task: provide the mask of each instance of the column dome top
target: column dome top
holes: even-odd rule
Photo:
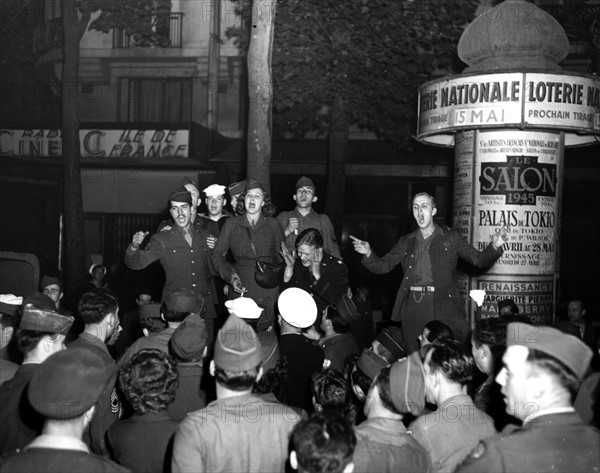
[[[464,72],[470,72],[513,69],[537,69],[560,70],[559,62],[569,53],[569,42],[565,31],[555,18],[532,3],[525,0],[506,0],[492,8],[488,8],[467,26],[459,41],[458,54],[462,61],[469,65]]]

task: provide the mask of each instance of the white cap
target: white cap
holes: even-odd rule
[[[264,309],[258,306],[254,300],[250,298],[246,297],[240,297],[235,299],[226,301],[225,305],[229,312],[231,314],[244,319],[258,319]]]
[[[296,287],[292,287],[283,291],[278,298],[278,303],[279,311],[283,319],[289,324],[298,328],[307,328],[315,323],[317,316],[317,306],[312,296],[304,290]]]
[[[99,267],[103,269],[104,276],[105,274],[106,276],[107,268],[101,264],[97,263],[93,263],[90,267],[88,271],[89,274],[93,276],[93,272],[96,267]]]
[[[21,305],[23,301],[23,297],[12,295],[14,294],[0,294],[0,302],[10,305],[16,305],[20,306]]]
[[[203,191],[207,197],[213,197],[217,196],[224,195],[226,187],[222,185],[216,184],[212,184],[203,190]]]

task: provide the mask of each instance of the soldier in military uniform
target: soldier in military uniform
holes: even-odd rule
[[[572,406],[572,396],[588,368],[592,355],[590,348],[577,338],[546,326],[537,327],[521,323],[509,323],[507,334],[507,349],[503,357],[503,367],[495,379],[501,386],[508,413],[523,421],[522,427],[508,426],[499,434],[481,441],[456,471],[463,472],[516,472],[533,471],[562,472],[566,471],[597,472],[600,468],[600,434],[597,429],[584,425]]]
[[[146,249],[139,249],[148,232],[139,231],[134,234],[132,242],[126,251],[125,258],[126,265],[131,269],[138,270],[145,268],[155,261],[159,260],[165,272],[166,280],[162,295],[162,302],[170,294],[181,288],[190,289],[204,298],[206,305],[206,313],[203,317],[209,331],[209,339],[213,339],[213,330],[216,314],[214,306],[211,257],[212,250],[207,242],[209,233],[198,225],[193,225],[191,219],[193,202],[191,193],[181,186],[170,193],[169,197],[170,211],[175,223],[171,228],[162,230],[152,235]]]
[[[15,335],[19,349],[24,357],[22,365],[18,368],[13,378],[3,383],[0,387],[0,455],[7,455],[26,446],[42,431],[43,419],[33,408],[27,399],[26,394],[27,387],[35,373],[41,369],[42,362],[54,353],[65,349],[65,342],[66,336],[73,323],[74,317],[60,314],[54,311],[54,302],[47,296],[40,293],[35,293],[26,297],[21,308],[22,316],[18,330]]]
[[[340,259],[341,254],[332,223],[327,215],[317,213],[313,208],[313,204],[319,199],[316,195],[316,187],[313,181],[306,176],[302,176],[296,183],[296,191],[293,197],[296,204],[294,210],[282,212],[276,217],[284,230],[286,245],[289,251],[298,247],[297,238],[305,229],[312,228],[318,229],[322,236],[324,242],[323,247],[326,252]]]
[[[83,432],[89,425],[95,413],[102,408],[96,404],[107,386],[113,384],[116,373],[115,365],[107,365],[99,354],[86,348],[72,348],[51,354],[33,375],[27,389],[27,400],[37,414],[43,419],[44,425],[42,432],[21,450],[0,460],[0,467],[2,471],[18,473],[40,472],[85,472],[126,473],[131,471],[110,460],[90,453],[88,446],[82,440]]]
[[[465,308],[454,275],[459,258],[481,269],[490,267],[502,254],[502,248],[507,239],[507,228],[499,230],[492,235],[490,244],[481,250],[476,249],[456,231],[436,224],[433,219],[437,212],[437,205],[434,197],[426,193],[419,193],[414,196],[412,203],[413,216],[418,226],[417,230],[401,237],[390,251],[382,257],[376,255],[369,243],[350,235],[356,253],[362,254],[361,263],[371,272],[377,274],[387,274],[400,264],[404,274],[396,298],[391,317],[392,321],[401,321],[404,340],[409,352],[419,349],[418,338],[426,324],[432,320],[440,320],[449,326],[457,340],[465,342],[469,329],[466,320]]]
[[[323,247],[324,243],[323,237],[320,231],[314,228],[308,228],[300,233],[296,240],[297,259],[292,255],[284,243],[281,247],[281,253],[286,263],[286,268],[284,276],[285,287],[297,287],[303,289],[312,295],[317,305],[319,317],[327,305],[337,305],[348,292],[349,283],[347,267],[342,260],[326,252]]]

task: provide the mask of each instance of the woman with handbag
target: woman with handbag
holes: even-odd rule
[[[285,240],[284,232],[279,223],[273,216],[275,209],[270,200],[270,196],[263,184],[257,181],[247,181],[245,192],[238,201],[238,216],[227,219],[219,235],[212,257],[213,265],[219,276],[234,289],[229,291],[229,300],[243,295],[251,298],[264,309],[257,323],[257,331],[265,330],[274,324],[274,309],[279,293],[279,287],[283,280],[285,265],[280,256],[281,243]],[[233,257],[233,264],[227,261],[227,255],[230,250]]]

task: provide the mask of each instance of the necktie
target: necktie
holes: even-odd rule
[[[184,229],[184,237],[187,243],[191,246],[192,246],[192,237],[189,231],[189,229]]]

